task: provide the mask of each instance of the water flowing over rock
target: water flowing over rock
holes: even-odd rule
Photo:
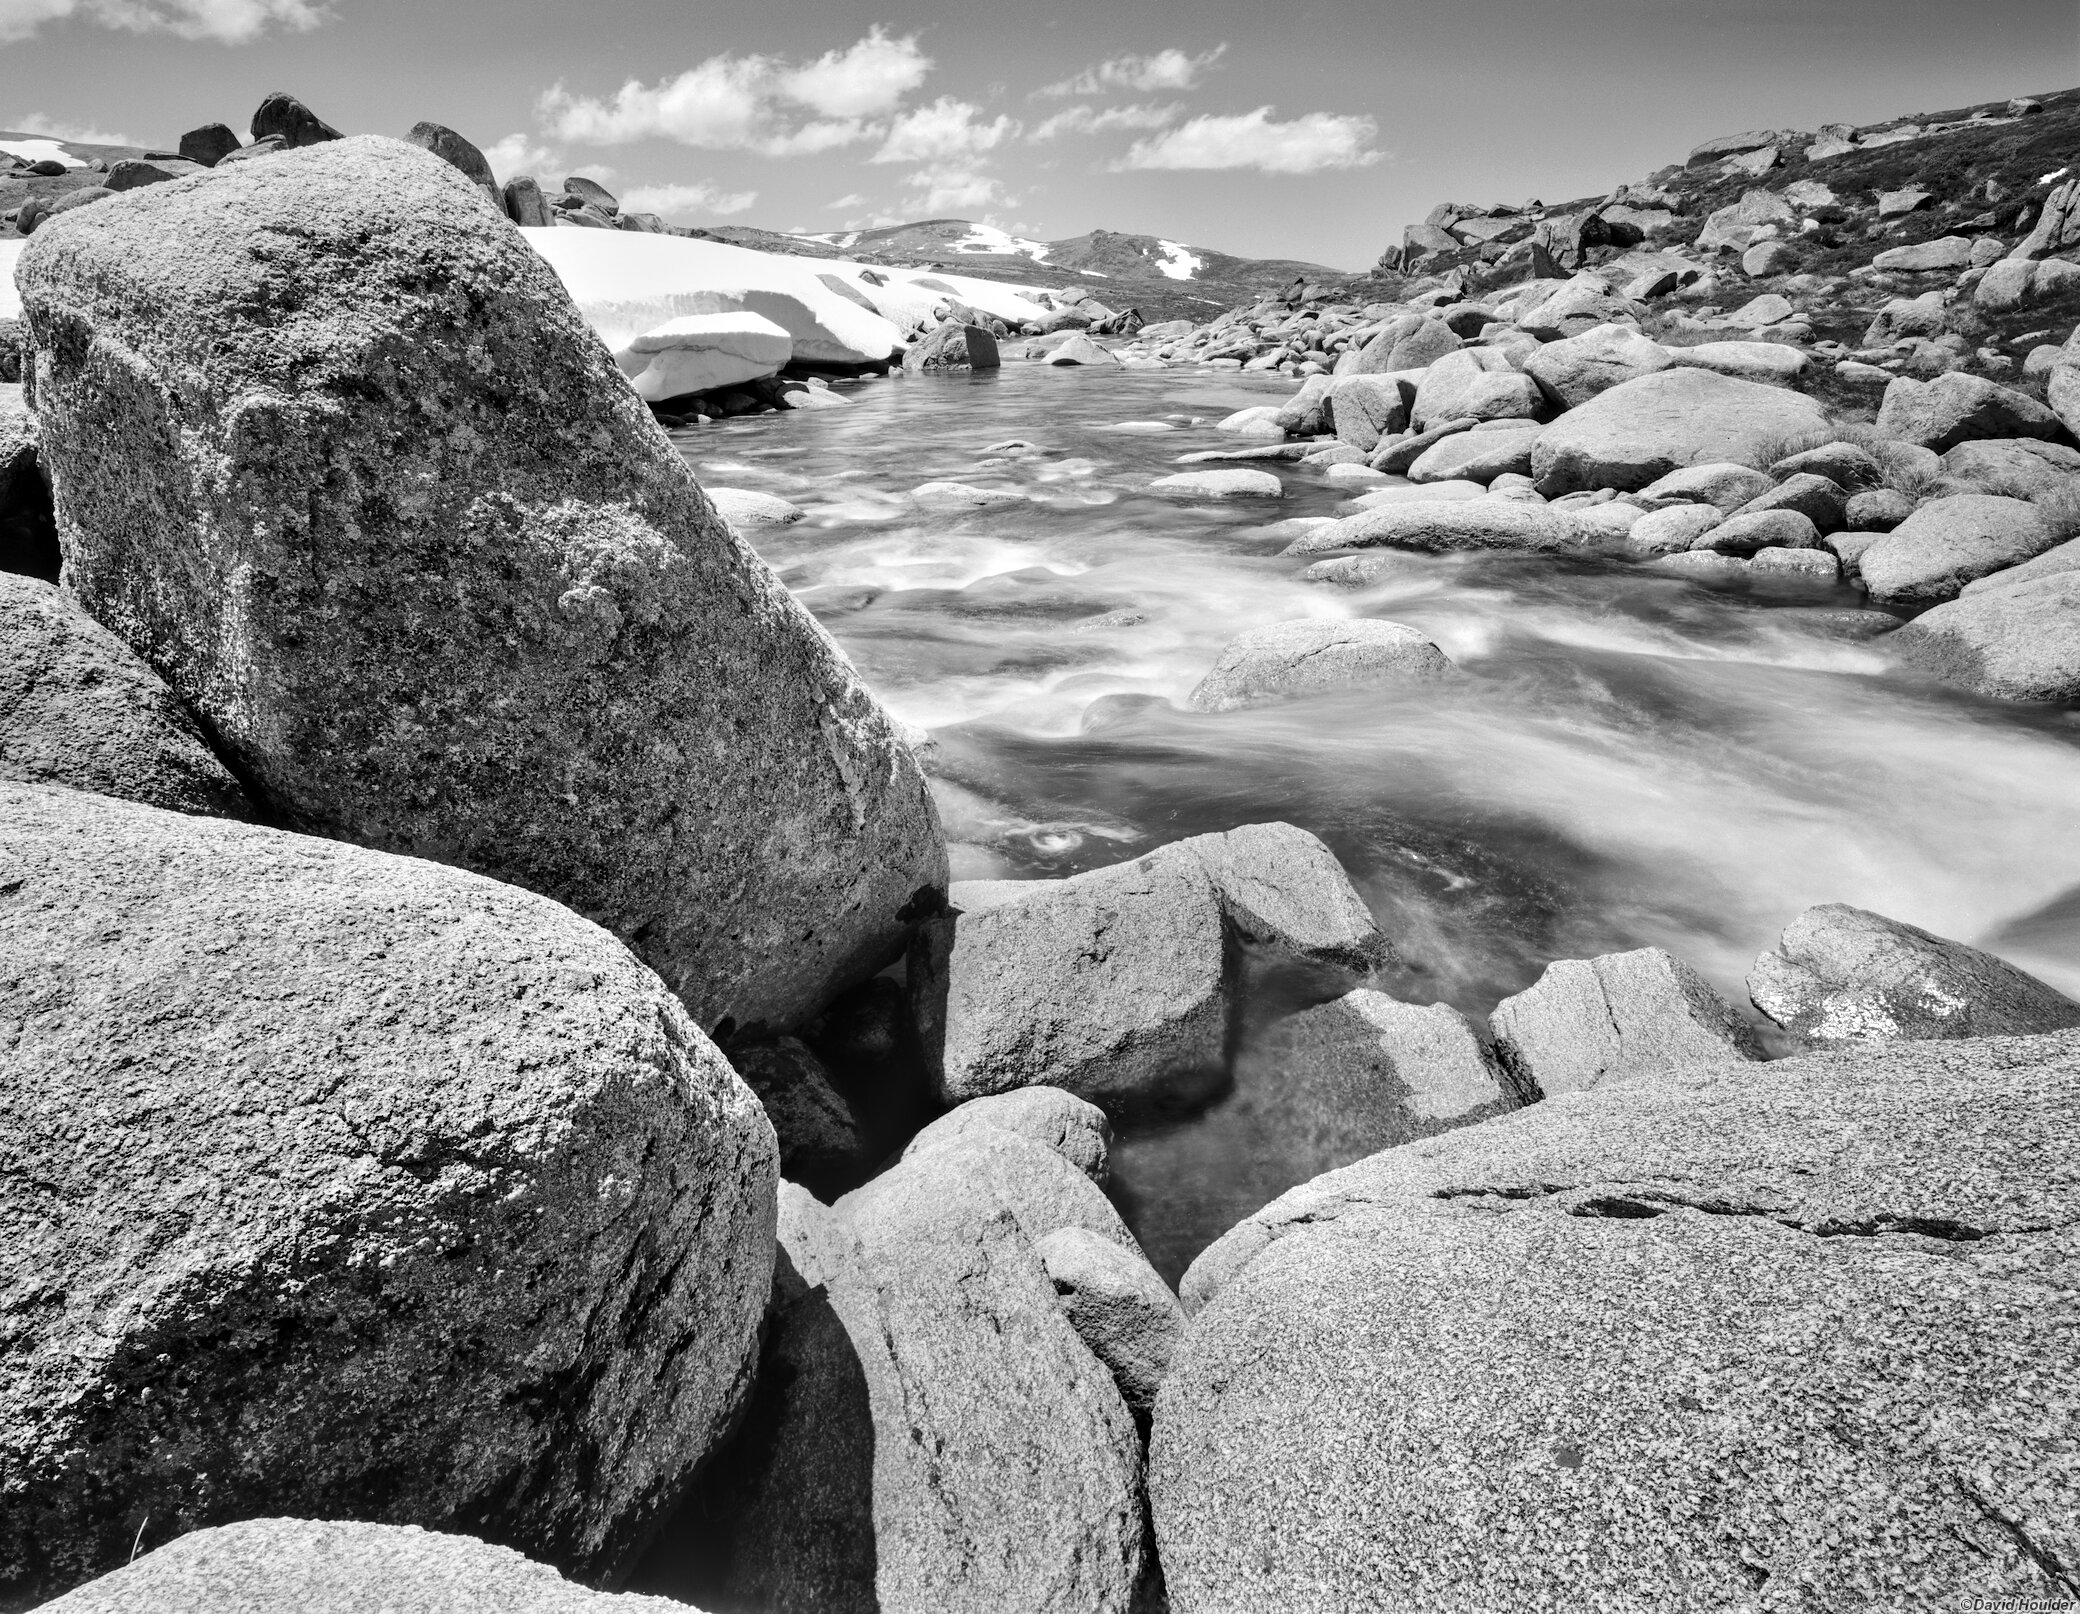
[[[1753,1032],[1697,972],[1662,949],[1649,948],[1585,960],[1561,960],[1549,965],[1536,985],[1500,1003],[1490,1019],[1498,1055],[1522,1092],[1551,1097],[1636,1079],[1689,1064],[1731,1057],[1758,1059],[1761,1052]]]
[[[404,143],[354,138],[284,155],[265,166],[151,187],[31,244],[20,273],[37,368],[37,398],[74,590],[89,611],[141,652],[202,718],[267,814],[288,826],[457,863],[556,897],[629,939],[706,1024],[791,1023],[901,950],[913,902],[944,883],[943,844],[915,760],[829,639],[720,520],[545,266],[455,169]]]
[[[11,1499],[0,1515],[0,1598],[56,1592],[124,1562],[147,1516],[159,1534],[273,1512],[361,1513],[511,1541],[588,1578],[618,1571],[728,1422],[747,1383],[772,1254],[774,1142],[755,1101],[656,978],[606,933],[546,899],[435,863],[62,789],[0,785],[0,1023],[10,1029],[8,1175],[30,1187],[0,1203],[0,1282],[17,1325],[0,1386],[0,1464]]]
[[[1360,688],[1433,682],[1456,671],[1448,657],[1418,630],[1388,621],[1302,619],[1251,630],[1224,647],[1214,667],[1190,695],[1187,703],[1196,710],[1214,712],[1237,710],[1274,700]]]
[[[1570,410],[1548,426],[1535,449],[1534,463],[1541,490],[1553,493],[1608,487],[1623,491],[1642,488],[1683,467],[1720,462],[1756,464],[1766,448],[1801,435],[1824,432],[1828,421],[1817,404],[1793,392],[1700,369],[1677,367],[1623,383]]]
[[[679,1601],[591,1591],[512,1551],[463,1536],[393,1525],[266,1518],[189,1533],[45,1606],[55,1614],[315,1614],[470,1610],[472,1614],[700,1614]]]
[[[192,719],[166,685],[131,649],[81,611],[69,595],[40,580],[0,572],[0,780],[67,786],[177,811],[243,819],[253,816],[242,788],[208,747]]]
[[[1384,1154],[1296,1189],[1232,1231],[1196,1262],[1184,1285],[1192,1321],[1159,1398],[1151,1449],[1150,1497],[1172,1608],[1183,1614],[1290,1608],[1543,1611],[1750,1607],[1766,1583],[1774,1606],[1801,1611],[1964,1603],[1974,1597],[2066,1595],[2080,1482],[2046,1440],[2072,1423],[2080,1330],[2071,1308],[2047,1302],[2069,1264],[2080,1190],[2070,1165],[2080,1141],[2080,1036],[2069,1033],[1709,1066],[1586,1093]]]
[[[1786,1030],[1813,1043],[1832,1043],[2022,1035],[2080,1027],[2080,1004],[1993,955],[1867,911],[1838,903],[1807,909],[1784,932],[1778,949],[1761,954],[1747,980],[1754,1004]]]

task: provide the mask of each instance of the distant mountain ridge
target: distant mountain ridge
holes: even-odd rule
[[[1249,259],[1166,238],[1101,230],[1051,243],[1018,237],[991,225],[958,219],[934,219],[859,231],[791,234],[743,226],[711,226],[699,233],[719,240],[764,251],[882,263],[905,267],[940,267],[983,278],[1013,280],[1046,286],[1085,285],[1112,307],[1139,306],[1148,317],[1205,317],[1205,311],[1284,287],[1299,277],[1315,282],[1348,280],[1351,272],[1299,260]]]

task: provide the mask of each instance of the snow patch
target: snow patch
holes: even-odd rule
[[[1160,273],[1173,280],[1186,280],[1194,278],[1198,271],[1206,267],[1206,260],[1193,253],[1184,245],[1166,240],[1158,240],[1158,246],[1164,256],[1157,266]]]
[[[0,151],[5,151],[25,163],[32,163],[48,160],[56,161],[69,168],[84,168],[86,161],[67,152],[60,143],[51,139],[23,138],[0,141]]]
[[[969,234],[950,244],[955,252],[967,254],[1024,255],[1036,262],[1044,262],[1050,249],[1046,243],[1015,237],[995,226],[977,223],[969,225]]]

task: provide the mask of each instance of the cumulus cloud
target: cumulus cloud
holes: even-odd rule
[[[943,163],[972,158],[992,149],[1019,131],[1019,124],[1003,115],[984,123],[977,105],[944,95],[935,102],[900,115],[891,122],[882,146],[870,161],[877,163]]]
[[[40,136],[59,141],[79,144],[127,146],[141,144],[122,133],[105,130],[93,125],[52,118],[40,112],[31,112],[14,117],[8,124],[9,128],[22,134]]]
[[[831,51],[814,61],[780,72],[779,91],[787,99],[830,118],[854,118],[891,111],[911,92],[921,85],[934,64],[917,46],[914,36],[890,40],[879,26],[844,51]]]
[[[27,39],[48,23],[76,19],[93,25],[141,33],[167,32],[183,38],[235,44],[247,42],[274,28],[304,32],[329,20],[329,7],[311,0],[0,0],[0,43]]]
[[[481,149],[495,176],[502,182],[519,174],[531,174],[551,185],[556,182],[548,176],[562,168],[562,156],[553,149],[537,144],[526,133],[513,133]]]
[[[669,218],[691,214],[726,216],[744,212],[754,205],[757,199],[757,191],[724,192],[704,183],[680,183],[632,187],[619,199],[624,212],[651,212]]]
[[[825,204],[826,208],[834,210],[855,208],[867,204],[867,197],[858,193],[851,193]]]
[[[1219,61],[1228,48],[1225,42],[1195,57],[1173,46],[1149,55],[1124,55],[1086,68],[1071,77],[1034,92],[1040,96],[1093,96],[1116,90],[1143,92],[1191,90]]]
[[[1031,139],[1044,142],[1066,134],[1093,134],[1119,130],[1148,130],[1166,127],[1182,114],[1183,108],[1179,103],[1164,105],[1129,105],[1099,110],[1086,104],[1072,106],[1050,117],[1033,129]]]
[[[927,76],[933,64],[912,38],[890,39],[878,28],[860,41],[807,62],[791,64],[773,57],[718,55],[653,86],[631,79],[609,98],[576,95],[559,82],[541,97],[537,110],[546,128],[564,142],[613,146],[660,137],[699,148],[745,150],[771,156],[810,155],[866,140],[878,131],[865,117],[890,112]],[[800,108],[816,116],[797,123]]]
[[[1282,123],[1272,117],[1273,108],[1265,106],[1243,115],[1201,115],[1162,133],[1134,143],[1125,156],[1110,165],[1113,171],[1158,170],[1255,170],[1277,174],[1303,174],[1368,166],[1383,160],[1385,154],[1371,147],[1379,129],[1373,117],[1312,112]]]
[[[929,167],[909,174],[905,182],[911,193],[912,205],[928,214],[971,211],[1006,200],[999,180],[978,167],[955,164]]]

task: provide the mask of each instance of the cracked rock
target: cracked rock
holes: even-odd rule
[[[952,913],[936,921],[912,958],[912,990],[928,1053],[947,1103],[1038,1085],[1056,1086],[1114,1110],[1195,1094],[1218,1082],[1229,1042],[1240,944],[1350,980],[1392,953],[1329,848],[1294,825],[1266,824],[1179,841],[1133,861],[1059,881],[955,885]]]
[[[2080,1422],[2080,1317],[2069,1302],[2080,1248],[2080,1032],[1843,1050],[1765,1065],[1719,1062],[1569,1097],[1379,1155],[1295,1189],[1224,1236],[1193,1265],[1182,1290],[1192,1318],[1158,1400],[1149,1459],[1152,1513],[1175,1609],[1393,1609],[1418,1614],[1761,1608],[1815,1614],[1850,1608],[1967,1607],[1974,1598],[2071,1598],[2080,1575],[2080,1475],[2066,1434]]]
[[[1490,1019],[1499,1057],[1525,1095],[1549,1097],[1624,1081],[1701,1060],[1762,1056],[1752,1030],[1700,974],[1662,949],[1648,948],[1584,960],[1561,960],[1550,964],[1535,985],[1499,1004]]]
[[[1867,911],[1838,903],[1806,909],[1783,933],[1778,949],[1761,953],[1747,979],[1751,997],[1761,1012],[1793,1034],[1817,1043],[1870,1042],[2031,1034],[2080,1026],[2080,1004],[1993,955]]]

